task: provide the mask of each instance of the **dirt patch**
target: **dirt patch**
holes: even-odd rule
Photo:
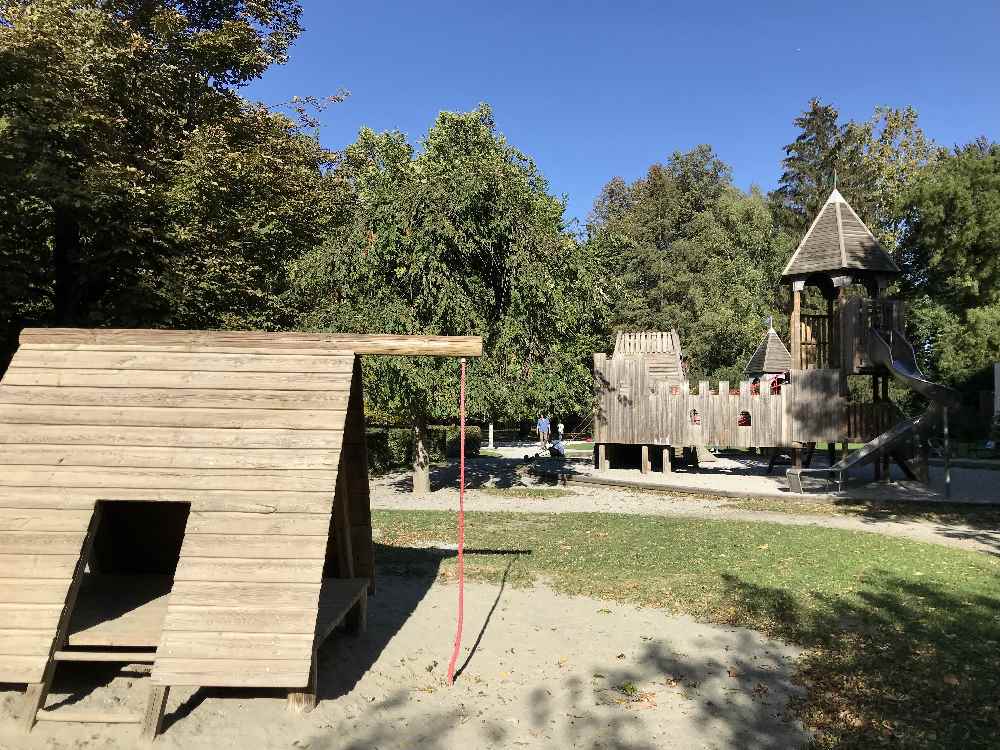
[[[384,577],[369,608],[369,632],[359,638],[338,635],[322,650],[320,704],[304,717],[287,714],[282,694],[272,691],[173,689],[167,706],[166,733],[155,743],[161,748],[352,748],[584,747],[645,748],[794,748],[808,741],[808,735],[796,722],[785,719],[787,702],[798,692],[791,679],[798,650],[749,630],[706,625],[659,611],[559,595],[544,586],[516,590],[504,585],[468,584],[466,595],[466,625],[460,675],[455,687],[445,685],[446,666],[454,633],[457,587],[434,579]],[[136,726],[41,724],[27,738],[15,733],[12,715],[21,695],[14,691],[0,692],[0,748],[44,748],[48,750],[135,747]],[[48,703],[127,711],[140,709],[147,689],[143,679],[106,671],[60,668],[62,678]],[[96,677],[102,686],[87,696],[85,689]]]

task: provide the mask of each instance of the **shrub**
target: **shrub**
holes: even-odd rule
[[[377,427],[367,429],[367,441],[369,470],[374,474],[384,473],[391,469],[410,466],[413,459],[413,434],[411,428],[391,427],[385,428]],[[455,426],[441,426],[436,425],[428,427],[428,449],[432,462],[459,456],[459,428]],[[466,426],[466,456],[479,456],[482,439],[481,427],[476,426]]]

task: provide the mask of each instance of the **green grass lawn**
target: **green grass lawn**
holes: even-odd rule
[[[809,692],[793,709],[806,725],[818,732],[817,747],[996,747],[1000,728],[1000,558],[872,534],[761,523],[595,514],[538,514],[468,513],[466,569],[469,577],[525,585],[541,578],[562,592],[664,608],[708,621],[749,627],[805,647],[798,676]],[[455,519],[452,513],[425,511],[375,511],[372,524],[381,531],[378,567],[384,573],[453,576],[452,557],[415,548],[420,543],[454,540]]]

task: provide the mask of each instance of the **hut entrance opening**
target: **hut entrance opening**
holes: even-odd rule
[[[67,647],[153,649],[158,646],[169,595],[177,568],[190,510],[190,502],[143,502],[102,500],[97,503],[95,511],[95,529],[89,549],[83,549],[85,566],[68,630]]]

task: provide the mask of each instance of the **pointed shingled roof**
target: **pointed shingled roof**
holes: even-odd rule
[[[792,369],[791,357],[789,351],[784,345],[774,328],[770,327],[750,359],[744,371],[748,375],[758,375],[766,373],[782,373]]]
[[[782,278],[805,277],[816,272],[843,272],[846,276],[858,271],[884,275],[895,275],[901,272],[891,257],[881,246],[850,205],[838,191],[834,189],[784,269]]]

